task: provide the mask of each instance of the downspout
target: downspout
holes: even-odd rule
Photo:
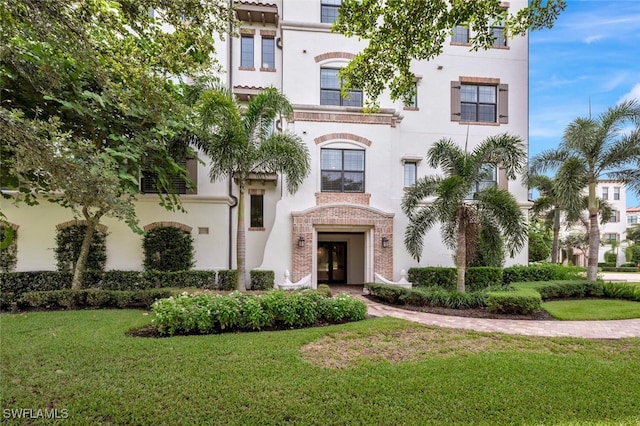
[[[233,195],[233,178],[230,172],[228,179],[228,195],[231,200],[228,213],[228,269],[233,269],[233,210],[238,204],[238,198]],[[233,60],[233,52],[232,29],[233,31],[231,20],[228,27],[228,35],[227,39],[228,43],[227,77],[229,90],[233,90],[232,68]],[[229,0],[229,4],[230,8],[233,8],[234,0]]]

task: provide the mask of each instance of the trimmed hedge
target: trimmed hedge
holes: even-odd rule
[[[417,268],[410,268],[408,272],[408,280],[416,286],[436,286],[451,290],[456,290],[457,272],[457,268],[441,267],[421,267]],[[483,289],[488,287],[502,284],[503,276],[502,268],[494,267],[470,267],[466,269],[465,280],[465,286],[467,290],[473,291]]]
[[[241,330],[257,330],[275,327],[302,327],[312,325],[318,321],[325,321],[331,323],[341,323],[366,319],[367,308],[365,303],[341,292],[335,299],[325,298],[316,291],[305,290],[297,292],[287,292],[279,290],[259,295],[243,295],[237,291],[225,296],[208,293],[193,295],[185,294],[156,301],[152,306],[154,321],[161,335],[207,334]]]
[[[543,300],[591,297],[603,297],[603,286],[602,282],[596,281],[595,282],[583,280],[575,280],[573,281],[559,281],[541,282],[519,283],[514,283],[513,288],[517,290],[524,289],[530,289],[538,292]]]
[[[543,281],[566,280],[579,280],[584,278],[584,274],[585,268],[570,266],[548,264],[546,265],[537,265],[523,266],[521,265],[508,267],[503,269],[503,281],[504,285],[508,285],[514,282],[532,282]]]
[[[148,308],[158,299],[169,297],[173,292],[167,289],[156,289],[136,291],[125,291],[90,289],[77,290],[66,289],[62,290],[27,292],[21,295],[17,301],[18,308],[23,309],[67,309],[90,308]]]
[[[217,279],[215,271],[134,271],[109,270],[104,272],[96,271],[87,271],[84,276],[83,283],[83,288],[89,288],[107,290],[132,291],[160,288],[192,288],[226,290],[234,289],[237,281],[237,272],[233,270],[218,270]],[[72,272],[44,271],[36,271],[34,272],[16,272],[0,273],[0,307],[5,307],[18,300],[23,293],[38,291],[50,291],[71,289]]]
[[[603,267],[600,269],[604,272],[639,272],[640,270],[637,266],[633,266],[631,267]]]
[[[539,293],[532,289],[523,288],[515,291],[492,292],[488,293],[487,302],[487,310],[494,313],[505,314],[531,314],[541,310],[542,297]]]
[[[269,290],[274,288],[275,278],[275,272],[271,270],[251,270],[250,272],[251,290]]]

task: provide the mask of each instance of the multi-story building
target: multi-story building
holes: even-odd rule
[[[388,279],[398,280],[402,270],[419,264],[405,251],[403,240],[407,219],[399,208],[405,191],[418,177],[438,173],[422,161],[432,143],[446,136],[471,149],[488,136],[506,132],[528,140],[528,37],[505,40],[496,26],[497,39],[493,49],[471,53],[467,28],[456,28],[442,55],[431,61],[415,61],[411,67],[416,76],[417,95],[409,105],[382,96],[378,113],[364,113],[362,106],[367,94],[354,89],[346,99],[340,96],[340,81],[337,72],[367,44],[330,31],[341,0],[276,0],[268,2],[237,2],[237,18],[241,21],[240,36],[220,43],[217,57],[224,70],[222,78],[241,101],[272,85],[286,95],[294,107],[294,115],[287,123],[278,123],[301,136],[310,150],[312,171],[294,196],[285,192],[282,176],[258,176],[249,184],[247,210],[247,268],[274,269],[278,283],[288,269],[294,282],[310,276],[312,283],[360,283],[373,280],[376,273]],[[209,182],[207,165],[188,164],[198,187],[181,197],[187,213],[164,211],[153,194],[142,194],[136,206],[141,225],[147,228],[163,221],[190,230],[194,236],[196,269],[235,268],[235,184],[229,181]],[[54,269],[53,249],[56,226],[70,221],[70,211],[46,204],[35,207],[2,206],[10,222],[18,226],[18,270]],[[108,269],[140,269],[142,265],[141,237],[132,233],[124,223],[105,218],[107,229]],[[438,225],[427,236],[421,265],[453,266],[452,252],[442,244]],[[509,190],[519,202],[524,214],[530,206],[526,189],[519,180],[507,182],[500,165],[494,167],[493,184]],[[527,248],[506,263],[527,264]],[[504,3],[514,11],[527,5],[527,1]]]
[[[601,199],[609,203],[612,209],[612,215],[609,221],[604,224],[599,224],[600,228],[601,245],[599,251],[598,258],[598,262],[605,262],[605,253],[611,251],[615,245],[618,255],[618,264],[625,263],[624,250],[627,224],[629,220],[628,211],[626,207],[626,186],[621,182],[609,180],[602,180],[598,182],[596,189],[596,195]],[[582,224],[575,224],[568,228],[564,228],[561,232],[561,238],[570,233],[584,233],[588,229]],[[574,263],[586,266],[587,259],[585,254],[580,250],[574,249]]]

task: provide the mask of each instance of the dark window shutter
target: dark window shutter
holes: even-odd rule
[[[459,81],[451,81],[451,121],[461,121],[461,100],[460,87],[461,85]]]
[[[498,101],[498,122],[501,124],[508,124],[508,84],[499,84],[498,87],[499,94]]]
[[[197,159],[191,158],[186,160],[186,167],[188,176],[195,186],[191,187],[192,188],[187,188],[186,193],[189,194],[197,194],[197,170],[198,164]]]

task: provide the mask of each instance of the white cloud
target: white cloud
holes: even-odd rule
[[[590,44],[597,41],[604,39],[604,36],[602,35],[593,35],[586,37],[584,40],[585,43]]]
[[[640,101],[640,83],[636,83],[634,87],[627,93],[622,96],[618,101],[618,104],[624,101],[636,99],[636,100]]]

